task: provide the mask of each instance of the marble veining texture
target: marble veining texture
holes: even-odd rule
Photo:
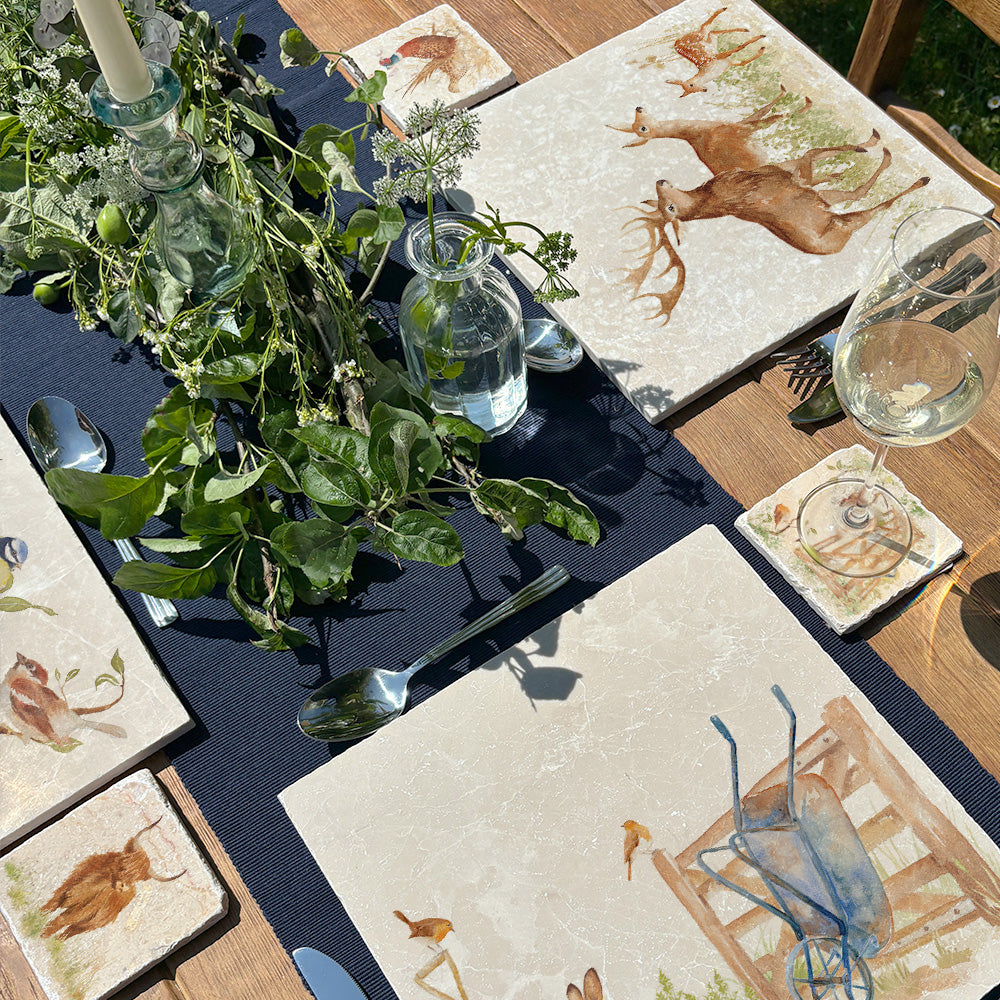
[[[847,478],[863,479],[873,459],[872,452],[860,444],[836,452],[796,477],[769,497],[763,499],[736,520],[735,525],[795,588],[834,631],[844,635],[949,565],[962,553],[962,541],[914,496],[891,470],[883,468],[878,481],[902,503],[910,518],[913,536],[910,554],[891,574],[874,578],[847,578],[825,570],[813,561],[799,543],[795,522],[801,501],[813,488],[834,479]]]
[[[113,993],[225,915],[229,899],[150,772],[146,770],[128,776],[7,854],[0,872],[0,908],[50,1000],[99,1000]]]
[[[732,987],[736,977],[656,871],[645,839],[635,851],[630,882],[623,859],[623,822],[633,820],[649,828],[652,847],[676,855],[731,807],[729,750],[708,719],[717,712],[738,740],[744,790],[785,759],[787,723],[769,688],[778,682],[798,712],[799,742],[820,728],[823,706],[845,695],[893,755],[998,871],[1000,852],[719,533],[707,525],[282,792],[280,800],[401,1000],[420,1000],[426,993],[414,980],[439,954],[426,936],[412,938],[393,910],[413,921],[439,917],[454,926],[442,939],[470,999],[553,1000],[595,966],[609,997],[654,1000],[662,971],[676,988],[703,996],[717,971]],[[970,957],[939,996],[977,1000],[1000,976],[996,931],[978,921],[968,928]],[[453,972],[442,962],[425,979],[452,999],[459,996]]]
[[[193,724],[28,458],[0,418],[0,536],[24,544],[25,560],[9,571],[8,587],[0,596],[0,848],[161,747]],[[51,702],[41,718],[31,715],[40,699],[56,695],[63,703]],[[7,579],[4,562],[0,572]]]
[[[515,77],[512,69],[486,40],[448,4],[443,4],[349,50],[347,54],[368,79],[381,68],[388,76],[381,109],[400,126],[415,103],[426,106],[439,99],[450,110],[469,107],[514,84]]]
[[[459,210],[484,210],[487,202],[508,218],[572,232],[580,255],[568,273],[581,295],[549,309],[578,335],[589,352],[651,423],[659,420],[847,302],[888,241],[895,225],[912,211],[931,204],[953,204],[986,213],[990,204],[750,0],[733,0],[708,28],[747,29],[710,38],[723,52],[761,34],[765,38],[731,57],[734,63],[764,53],[707,81],[705,92],[683,94],[675,79],[690,80],[696,65],[673,49],[679,37],[699,28],[720,6],[713,0],[689,0],[480,107],[482,145],[449,198]],[[822,229],[831,217],[873,207],[927,176],[931,183],[900,199],[857,229],[839,253],[804,252],[755,222],[727,215],[687,218],[679,238],[669,226],[647,233],[645,227],[657,205],[659,179],[690,192],[734,165],[718,153],[696,155],[694,143],[651,130],[643,135],[609,129],[634,125],[638,106],[655,122],[700,123],[702,137],[710,123],[738,123],[777,98],[777,121],[764,122],[741,141],[724,143],[744,168],[779,164],[815,148],[872,142],[873,127],[881,137],[865,150],[818,161],[812,176],[818,191],[853,190],[874,174],[887,148],[893,159],[867,195],[818,211],[815,198],[785,176],[779,215],[795,219],[798,243]],[[627,283],[628,271],[640,267],[651,240],[669,239],[686,272],[682,291],[666,323],[657,296],[672,294],[678,275],[662,245],[637,289]],[[539,271],[516,255],[508,262],[532,288],[539,282]],[[725,203],[757,208],[745,192]]]

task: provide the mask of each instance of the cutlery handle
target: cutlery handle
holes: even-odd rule
[[[464,627],[416,660],[400,674],[410,677],[425,666],[437,660],[463,643],[558,589],[569,580],[569,573],[561,566],[556,565],[547,570],[531,583],[507,598],[482,616]]]
[[[178,612],[175,606],[171,601],[147,594],[141,593],[143,603],[156,626],[162,628],[170,624],[178,618]],[[115,539],[114,543],[121,557],[124,562],[141,560],[141,556],[130,539]]]

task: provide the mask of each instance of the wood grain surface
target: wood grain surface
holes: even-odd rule
[[[890,666],[934,710],[995,776],[1000,777],[1000,392],[995,392],[971,425],[942,442],[917,449],[893,449],[888,466],[965,541],[966,554],[952,570],[868,623],[861,633]],[[765,359],[670,418],[662,433],[674,433],[714,478],[746,508],[825,456],[861,438],[847,419],[810,430],[794,429],[785,416],[797,400],[781,371]],[[147,763],[159,776],[231,895],[228,918],[118,994],[121,1000],[258,1000],[306,1000],[309,996],[290,961],[197,806],[162,753]],[[452,0],[452,5],[505,57],[521,83],[675,5],[655,0]],[[437,5],[433,0],[281,0],[283,7],[319,48],[343,51]],[[45,1000],[7,929],[0,919],[0,1000]],[[813,337],[836,324],[836,317],[811,333]],[[995,0],[983,4],[993,15]]]

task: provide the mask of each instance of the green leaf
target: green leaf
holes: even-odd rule
[[[372,407],[370,418],[369,460],[374,471],[379,475],[399,494],[425,487],[442,466],[443,452],[440,443],[425,420],[416,412],[379,401]],[[415,436],[403,428],[394,427],[399,422],[411,423],[416,430]]]
[[[77,514],[97,522],[104,537],[109,539],[129,537],[140,532],[147,520],[159,510],[164,495],[165,477],[161,472],[142,477],[135,477],[95,473],[74,469],[54,469],[46,472],[45,479],[50,491],[56,499]]]
[[[205,365],[202,375],[203,380],[217,384],[244,382],[256,375],[260,368],[262,360],[262,355],[250,352],[242,354],[232,354]]]
[[[346,191],[364,194],[364,189],[360,186],[352,164],[347,156],[332,142],[328,141],[323,143],[321,150],[323,158],[329,167],[327,177],[331,184],[338,184]]]
[[[120,675],[124,675],[125,669],[123,660],[118,649],[116,649],[112,657],[111,664],[114,671]]]
[[[452,527],[440,518],[426,511],[408,510],[397,515],[382,540],[386,548],[401,558],[430,563],[440,566],[449,566],[458,562],[464,555],[460,537]]]
[[[575,497],[569,490],[548,480],[532,478],[524,478],[519,481],[522,486],[537,493],[546,503],[544,518],[545,522],[565,530],[571,538],[595,546],[600,538],[600,526],[596,518],[589,508]]]
[[[311,641],[306,634],[278,620],[274,621],[262,612],[247,603],[233,580],[227,587],[226,593],[230,602],[241,616],[262,639],[252,643],[256,646],[271,651],[282,651],[303,645]]]
[[[187,535],[240,535],[240,526],[249,520],[250,512],[241,504],[231,501],[217,501],[196,506],[181,516],[181,528]]]
[[[373,424],[369,453],[369,461],[375,473],[390,486],[395,494],[402,495],[406,493],[410,475],[410,451],[417,438],[418,432],[416,427],[412,422],[405,420],[393,420]]]
[[[169,466],[180,464],[189,465],[200,465],[216,453],[216,442],[214,430],[216,415],[210,404],[204,400],[191,400],[183,386],[176,386],[151,414],[142,433],[143,450],[148,464],[155,465],[161,462]]]
[[[383,99],[384,92],[387,82],[387,74],[382,70],[376,70],[371,77],[354,89],[344,100],[348,102],[359,102],[367,104],[379,104]]]
[[[314,519],[303,522],[289,522],[278,527],[271,536],[272,551],[291,565],[303,570],[311,585],[318,589],[338,590],[352,578],[351,570],[358,548],[358,539],[355,532],[347,530],[335,523],[319,519]]]
[[[357,469],[364,475],[371,474],[367,456],[370,439],[359,431],[352,428],[326,423],[318,423],[299,428],[291,428],[288,432],[291,436],[303,442],[316,452],[324,456],[338,459]]]
[[[80,672],[80,668],[74,668],[68,672],[65,679],[65,683],[67,683],[76,677]]]
[[[316,63],[320,57],[320,53],[300,29],[296,28],[284,30],[280,37],[280,58],[283,68],[289,68],[294,66],[307,67]]]
[[[234,474],[223,470],[212,477],[205,485],[204,496],[206,501],[226,500],[238,496],[255,485],[268,470],[270,462],[246,473],[240,474]]]
[[[303,491],[312,500],[335,507],[344,508],[354,508],[362,504],[362,482],[358,476],[344,465],[338,462],[312,461],[302,466],[298,473]]]
[[[123,563],[112,580],[117,586],[168,599],[190,599],[208,594],[220,581],[214,563],[204,567],[188,568],[134,560]]]
[[[381,244],[391,243],[399,237],[405,227],[405,219],[401,208],[397,204],[385,205],[380,204],[377,208],[378,225],[373,235],[375,242]]]
[[[447,436],[466,439],[474,443],[483,443],[491,440],[490,435],[483,429],[462,416],[450,414],[438,414],[433,421],[433,426],[436,434],[440,437]]]
[[[0,611],[5,612],[18,612],[31,609],[39,610],[50,616],[55,616],[57,613],[52,609],[44,606],[36,605],[19,597],[9,596],[0,597]]]
[[[542,522],[545,512],[545,500],[517,482],[505,479],[486,479],[471,494],[472,501],[480,511],[486,514],[499,513],[506,522],[505,533],[520,539],[526,526]]]
[[[132,298],[129,289],[120,289],[111,296],[108,305],[108,320],[112,333],[126,343],[130,343],[139,333],[141,326],[141,320],[134,308]]]
[[[352,254],[356,252],[359,243],[374,236],[379,223],[379,217],[375,210],[364,208],[358,208],[351,216],[342,234],[346,251]]]
[[[195,537],[183,537],[179,538],[167,537],[160,538],[156,537],[147,537],[137,539],[143,546],[153,551],[169,554],[179,553],[198,552],[204,551],[207,543],[204,539]]]

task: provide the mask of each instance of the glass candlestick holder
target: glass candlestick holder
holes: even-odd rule
[[[171,274],[190,289],[190,296],[196,304],[220,298],[243,279],[253,262],[254,252],[245,211],[230,204],[208,186],[203,177],[203,154],[195,139],[180,127],[176,110],[181,96],[180,80],[170,67],[147,61],[153,86],[149,96],[128,104],[115,99],[101,74],[90,89],[90,103],[98,119],[122,132],[132,144],[128,157],[137,182],[154,196],[158,208],[155,231],[162,257]]]

